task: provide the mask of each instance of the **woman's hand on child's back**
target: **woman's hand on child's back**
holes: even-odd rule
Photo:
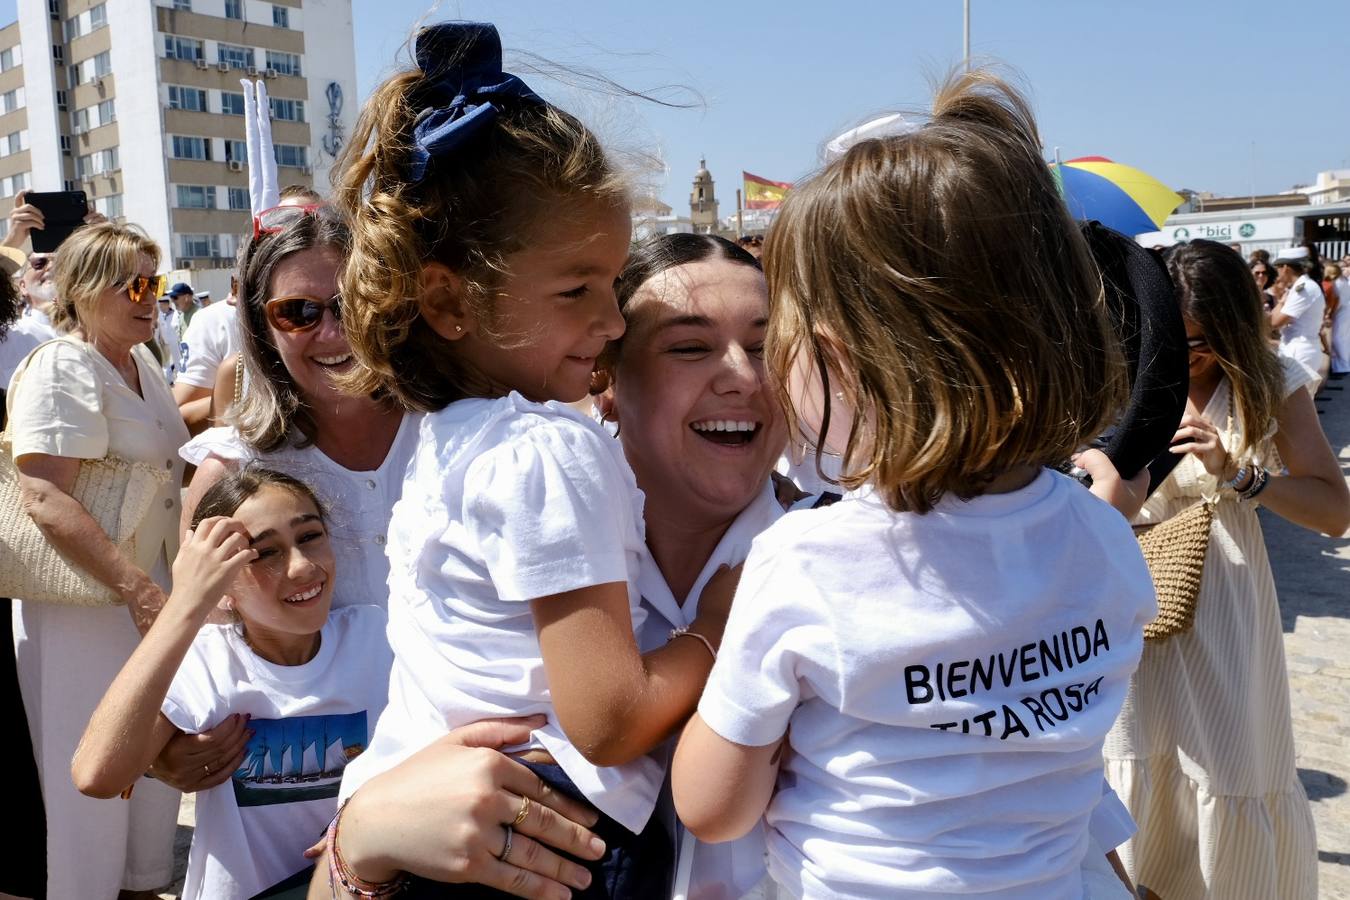
[[[532,730],[546,723],[543,715],[532,718],[484,721],[453,731],[395,767],[371,780],[352,796],[342,814],[337,840],[342,859],[363,879],[377,882],[391,880],[400,870],[443,883],[478,883],[524,898],[571,898],[570,886],[583,890],[590,882],[589,872],[558,854],[565,853],[584,859],[599,859],[605,844],[585,827],[598,821],[597,813],[552,789],[527,768],[496,749],[527,741]],[[508,863],[498,859],[506,842],[507,825],[514,829]],[[315,883],[327,887],[327,866],[319,864]]]
[[[200,612],[204,616],[213,609],[246,564],[256,558],[256,551],[250,546],[248,533],[240,523],[226,517],[213,517],[204,520],[194,529],[187,532],[173,565],[174,590],[170,599],[181,598],[178,602],[189,604],[183,609]]]

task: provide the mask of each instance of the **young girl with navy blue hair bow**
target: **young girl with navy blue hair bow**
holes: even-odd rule
[[[641,495],[619,445],[593,421],[564,405],[586,397],[596,358],[624,329],[613,286],[629,250],[630,222],[626,184],[591,133],[576,118],[539,98],[520,78],[502,71],[500,39],[491,24],[450,23],[424,29],[414,44],[417,68],[394,75],[369,99],[349,148],[336,198],[352,219],[353,247],[342,278],[345,329],[360,366],[346,378],[353,392],[386,392],[408,408],[426,413],[389,534],[390,638],[395,654],[389,704],[368,750],[347,772],[343,797],[458,726],[490,717],[542,714],[548,719],[514,755],[557,791],[583,798],[603,814],[595,830],[608,846],[583,897],[658,897],[668,889],[672,850],[665,826],[653,815],[665,765],[650,754],[692,713],[719,641],[727,603],[707,602],[685,639],[643,656],[633,635],[642,618],[635,582],[644,545]],[[534,814],[530,800],[515,796],[501,814],[501,834],[491,852],[504,867],[529,859],[537,848],[514,828]],[[459,896],[503,896],[486,887]],[[439,890],[414,882],[413,893]],[[356,878],[394,874],[368,870]]]

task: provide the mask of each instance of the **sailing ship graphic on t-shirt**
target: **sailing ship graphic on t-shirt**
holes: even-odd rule
[[[368,741],[366,711],[354,713],[337,715],[300,716],[281,719],[252,719],[248,725],[254,732],[247,745],[243,764],[233,774],[233,784],[237,804],[241,807],[335,798],[347,762],[362,752]]]

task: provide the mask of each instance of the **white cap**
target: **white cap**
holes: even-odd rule
[[[1275,265],[1302,261],[1309,258],[1309,252],[1307,248],[1302,246],[1296,246],[1283,249],[1277,255],[1274,261]]]
[[[910,133],[919,129],[920,125],[905,119],[901,114],[891,114],[873,120],[839,135],[827,143],[824,152],[825,161],[828,162],[843,156],[852,146],[865,140],[885,138]]]

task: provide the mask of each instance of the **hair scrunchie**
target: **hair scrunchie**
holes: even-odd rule
[[[415,184],[424,178],[432,160],[448,154],[495,121],[503,105],[514,103],[545,104],[519,77],[502,71],[502,51],[498,30],[491,23],[451,22],[427,27],[418,34],[415,44],[416,64],[432,83],[427,94],[432,103],[420,112],[415,121],[408,173],[409,180]]]

